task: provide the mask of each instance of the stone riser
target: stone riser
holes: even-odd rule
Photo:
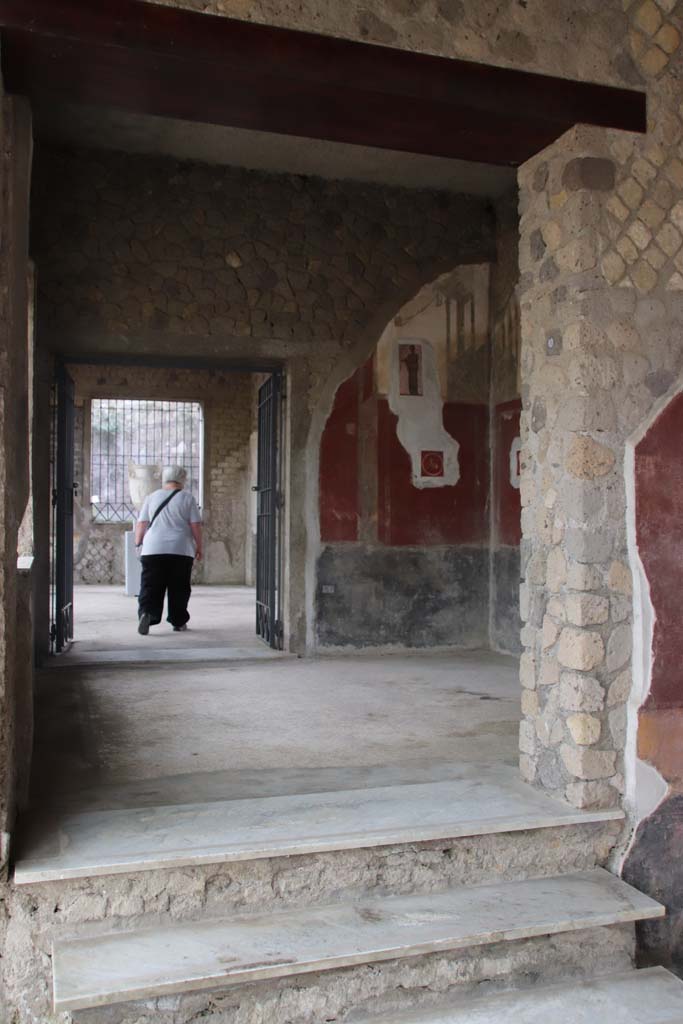
[[[321,1024],[326,1021],[350,1024],[354,1017],[438,1005],[455,992],[464,995],[578,978],[586,978],[630,969],[634,952],[634,927],[627,924],[475,947],[468,950],[422,956],[324,972],[278,982],[240,985],[225,989],[130,1003],[99,1009],[73,1011],[72,1024],[139,1024],[143,1021],[158,1024],[206,1024]],[[20,1024],[53,1024],[53,1018],[36,1017]]]
[[[622,827],[619,821],[495,834],[424,843],[179,868],[163,869],[14,887],[12,898],[12,918],[30,917],[32,930],[40,932],[43,942],[54,932],[63,937],[114,931],[118,928],[139,927],[166,919],[183,920],[306,905],[358,898],[372,894],[405,894],[434,891],[452,886],[556,875],[604,865]]]
[[[460,884],[472,884],[558,874],[604,865],[621,827],[620,822],[604,823],[489,835],[395,847],[386,847],[178,869],[162,870],[49,883],[13,888],[9,907],[7,958],[22,966],[7,979],[7,996],[10,1001],[22,992],[25,1006],[37,1006],[20,1019],[20,1024],[46,1024],[51,987],[51,951],[54,938],[101,934],[160,922],[224,916],[232,913],[351,899],[369,894],[428,892]],[[357,969],[356,974],[385,975],[389,968],[385,965]],[[289,1002],[291,995],[271,995],[282,987],[275,983],[267,986],[269,1000]],[[292,982],[292,991],[309,990],[313,982],[308,978]],[[475,950],[473,956],[488,959],[489,951]],[[254,986],[250,998],[256,1006],[260,998]],[[101,1021],[114,1020],[99,1010]],[[325,991],[331,983],[322,980]],[[234,1001],[233,991],[225,998]]]

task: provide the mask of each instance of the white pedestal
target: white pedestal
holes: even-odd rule
[[[129,531],[124,534],[125,554],[125,594],[128,596],[137,596],[139,593],[141,577],[141,565],[136,552],[134,535],[134,531]]]

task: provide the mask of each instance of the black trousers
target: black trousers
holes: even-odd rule
[[[191,592],[191,576],[194,559],[188,556],[163,554],[142,556],[141,560],[142,566],[141,583],[139,597],[139,616],[146,612],[150,617],[150,625],[161,623],[165,595],[168,591],[168,609],[167,621],[174,626],[183,626],[190,618],[187,608]]]

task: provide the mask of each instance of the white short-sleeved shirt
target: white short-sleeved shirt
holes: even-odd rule
[[[141,550],[142,556],[168,554],[195,557],[195,546],[190,523],[201,523],[201,515],[196,500],[190,492],[180,490],[160,513],[151,527],[146,530]],[[159,489],[146,497],[140,512],[139,521],[151,522],[156,510],[169,496],[170,490]]]

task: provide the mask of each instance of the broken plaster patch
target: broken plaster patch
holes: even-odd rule
[[[459,456],[459,444],[443,427],[443,400],[435,353],[431,344],[423,339],[402,337],[397,339],[392,348],[389,400],[390,409],[398,417],[397,434],[399,441],[410,457],[413,487],[421,489],[456,485],[460,477]],[[405,346],[414,347],[421,360],[419,387],[420,394],[402,394],[400,349]],[[433,457],[440,453],[439,475],[424,475],[423,456],[426,452]]]

